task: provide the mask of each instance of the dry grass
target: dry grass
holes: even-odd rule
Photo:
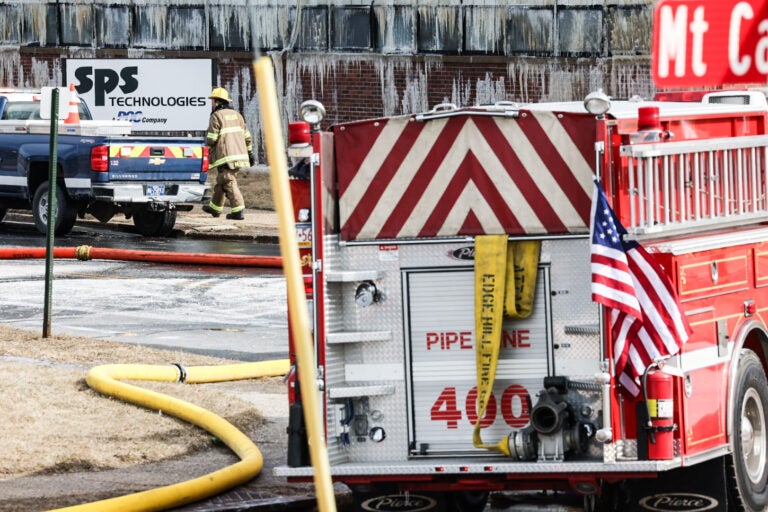
[[[41,338],[35,333],[0,325],[0,409],[3,413],[0,443],[4,454],[0,461],[0,479],[30,474],[60,473],[95,469],[118,468],[165,459],[209,448],[212,440],[208,434],[195,427],[165,415],[105,397],[90,389],[85,382],[86,371],[94,366],[109,363],[164,364],[175,362],[188,366],[217,365],[233,362],[205,356],[153,349],[98,340],[60,336]],[[225,418],[242,430],[252,430],[264,422],[252,405],[227,393],[219,384],[193,385],[162,383],[140,383],[141,386],[196,404]],[[267,378],[254,383],[279,393],[283,386],[278,379]]]

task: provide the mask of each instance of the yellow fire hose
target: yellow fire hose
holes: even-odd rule
[[[335,512],[336,508],[318,393],[316,365],[298,247],[298,243],[288,180],[287,164],[278,108],[272,62],[268,57],[258,57],[253,64],[262,112],[262,121],[274,203],[278,214],[281,252],[286,283],[290,323],[294,337],[300,389],[307,432],[310,456],[314,471],[314,482],[319,512]]]
[[[227,445],[242,460],[235,464],[194,479],[168,486],[91,503],[58,509],[54,512],[102,512],[106,511],[137,512],[158,511],[191,503],[216,495],[246,482],[258,475],[263,465],[263,457],[256,445],[245,435],[224,419],[197,405],[121,381],[126,380],[166,382],[206,383],[250,379],[260,377],[285,375],[289,369],[289,360],[281,360],[210,367],[194,367],[118,364],[98,366],[89,371],[86,378],[88,385],[99,392],[179,418],[206,430]]]
[[[180,506],[213,496],[250,480],[262,470],[263,458],[256,445],[227,421],[193,404],[123,382],[127,380],[200,383],[253,378],[260,376],[284,375],[289,369],[288,359],[263,363],[251,363],[213,367],[194,367],[186,369],[174,366],[126,365],[106,365],[93,368],[87,375],[88,385],[103,393],[174,416],[203,428],[221,440],[242,459],[239,463],[189,481],[134,494],[56,510],[50,512],[152,512]],[[280,226],[280,244],[286,283],[291,326],[294,337],[301,392],[303,397],[310,454],[315,471],[315,488],[320,512],[335,512],[336,507],[318,397],[317,380],[310,328],[288,182],[288,178],[272,65],[268,57],[259,57],[253,64],[259,93],[268,161],[271,171],[272,191]]]
[[[501,340],[503,317],[516,318],[527,318],[532,313],[540,250],[540,241],[523,241],[508,243],[508,235],[483,235],[475,238],[475,313],[477,388],[477,417],[473,433],[473,446],[510,455],[507,436],[494,445],[484,443],[481,437],[481,425],[494,384]]]

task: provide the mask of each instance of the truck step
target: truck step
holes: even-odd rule
[[[328,344],[360,343],[376,341],[390,341],[392,338],[392,331],[352,331],[348,332],[342,332],[328,333],[326,339]]]
[[[350,271],[331,271],[325,272],[325,277],[328,282],[345,282],[370,281],[380,279],[384,276],[384,272],[379,270],[352,270]]]
[[[361,385],[357,386],[351,385],[343,385],[341,386],[335,386],[327,390],[330,399],[350,398],[368,396],[382,396],[395,394],[395,385]]]

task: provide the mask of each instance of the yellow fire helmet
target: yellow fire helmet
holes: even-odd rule
[[[217,87],[212,90],[211,96],[210,94],[209,99],[217,99],[228,103],[232,102],[228,92],[225,88],[221,87]]]

